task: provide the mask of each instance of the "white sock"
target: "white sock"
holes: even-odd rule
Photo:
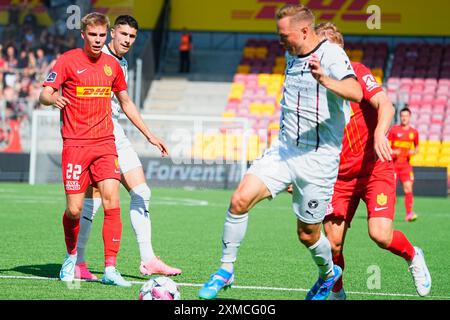
[[[149,203],[151,195],[151,191],[147,185],[144,183],[135,187],[129,192],[131,197],[130,206],[130,215],[132,226],[134,230],[138,244],[140,253],[141,261],[145,263],[152,259],[155,255],[152,247],[151,238],[151,223],[149,211]]]
[[[321,236],[317,242],[308,248],[311,254],[314,261],[318,267],[319,271],[319,277],[323,279],[327,279],[334,275],[333,270],[333,264],[331,248],[329,241],[321,231]]]
[[[247,228],[248,222],[248,213],[241,215],[235,215],[228,211],[227,212],[224,227],[222,242],[222,259],[221,257],[222,266],[220,266],[229,272],[233,272],[233,265],[236,260],[237,256],[237,252],[240,245],[245,236]]]
[[[109,266],[105,267],[105,273],[110,272],[114,272],[115,269],[117,269],[113,266]]]
[[[85,252],[88,240],[91,232],[92,224],[95,215],[102,203],[100,198],[85,198],[83,205],[82,216],[80,220],[80,227],[77,244],[77,254],[78,252],[77,260],[77,264],[85,261]]]

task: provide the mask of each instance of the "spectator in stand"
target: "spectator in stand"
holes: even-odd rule
[[[18,60],[17,67],[18,69],[22,69],[22,70],[27,68],[28,66],[28,61],[27,50],[24,48],[23,47],[20,51]]]
[[[183,28],[179,46],[180,60],[179,72],[182,73],[189,73],[190,71],[190,53],[192,49],[192,37],[190,33],[188,32],[186,28]]]
[[[33,30],[30,26],[26,25],[23,29],[23,37],[22,39],[24,48],[28,50],[33,48],[36,44],[36,36],[33,31]]]
[[[16,57],[16,51],[14,46],[13,45],[9,45],[6,50],[6,68],[3,79],[4,81],[4,87],[14,87],[17,78],[16,71],[17,71],[18,61]]]
[[[0,94],[3,87],[3,78],[4,72],[5,72],[7,68],[7,64],[4,58],[3,57],[3,47],[0,43]]]
[[[9,45],[6,49],[6,57],[7,67],[9,70],[17,68],[17,64],[18,62],[16,56],[16,50],[14,46],[13,45]]]
[[[42,82],[49,71],[49,63],[47,59],[46,58],[44,49],[41,47],[36,50],[36,72],[37,76],[36,81],[41,82]]]
[[[27,54],[28,59],[27,72],[28,76],[33,79],[35,79],[36,73],[37,71],[36,58],[34,53],[33,50],[29,50]]]

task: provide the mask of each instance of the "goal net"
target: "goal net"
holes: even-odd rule
[[[235,188],[246,170],[249,159],[248,154],[259,154],[261,150],[253,150],[260,147],[251,143],[252,133],[248,120],[243,118],[230,118],[191,116],[157,115],[142,114],[147,126],[153,134],[164,141],[169,151],[169,157],[162,158],[158,149],[149,143],[124,115],[119,120],[134,148],[140,157],[147,180],[151,186],[217,188]],[[60,115],[58,111],[48,111],[38,110],[33,112],[30,158],[29,184],[60,183],[62,179],[61,174],[61,163],[62,141],[60,133]]]

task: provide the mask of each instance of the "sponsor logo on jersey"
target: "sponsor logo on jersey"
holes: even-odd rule
[[[90,86],[88,87],[82,86],[84,87],[76,87],[76,96],[79,97],[99,97],[110,98],[111,96],[111,87]]]
[[[334,211],[334,207],[332,206],[331,199],[327,206],[326,213],[325,215],[329,215],[333,213]]]
[[[394,142],[393,146],[397,148],[401,148],[410,149],[412,146],[412,142],[408,141],[394,141]]]
[[[75,191],[80,190],[81,186],[80,186],[78,181],[72,181],[68,180],[67,182],[66,180],[65,187],[66,191]]]
[[[366,86],[367,91],[371,92],[373,90],[379,87],[379,86],[375,78],[370,74],[368,74],[362,77],[362,78]]]
[[[317,208],[319,204],[318,200],[310,200],[308,203],[308,207],[312,209],[316,209]]]
[[[56,80],[57,74],[56,72],[52,72],[47,76],[46,81],[47,82],[54,82]]]
[[[385,206],[387,203],[388,197],[383,193],[381,193],[377,195],[377,205],[381,206]]]
[[[112,74],[112,69],[109,65],[105,64],[104,67],[104,71],[106,75],[107,76],[111,76]]]

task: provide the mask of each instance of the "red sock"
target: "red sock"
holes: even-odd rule
[[[112,266],[116,266],[116,259],[120,246],[121,237],[122,231],[122,226],[120,214],[120,208],[116,208],[112,209],[105,209],[104,211],[105,217],[104,215],[103,235],[104,247],[105,263],[105,267]]]
[[[77,242],[80,227],[79,223],[80,219],[73,220],[68,217],[64,211],[63,218],[63,223],[65,239],[66,246],[68,254],[72,255],[76,254]]]
[[[405,207],[406,213],[407,215],[411,213],[412,212],[413,204],[413,193],[411,192],[409,193],[405,193],[404,200]]]
[[[334,255],[333,258],[333,263],[340,266],[342,270],[343,271],[344,271],[345,265],[343,253],[339,253],[341,254]],[[342,289],[343,285],[343,280],[342,282],[343,276],[343,274],[338,281],[335,284],[332,289],[333,292],[338,292]]]
[[[394,254],[403,257],[405,260],[410,261],[413,259],[415,253],[415,249],[406,237],[401,231],[395,230],[394,230],[391,244],[386,248],[388,250]]]

